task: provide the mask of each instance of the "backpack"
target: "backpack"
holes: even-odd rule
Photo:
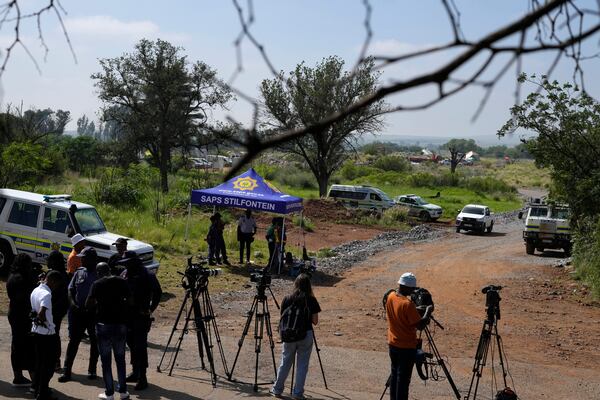
[[[309,311],[306,299],[302,302],[294,301],[288,307],[283,310],[279,323],[279,331],[282,342],[294,342],[302,340],[306,337],[306,328],[309,316]]]

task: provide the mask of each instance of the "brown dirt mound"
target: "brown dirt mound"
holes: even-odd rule
[[[369,215],[369,212],[365,210],[352,210],[345,208],[341,202],[329,199],[309,199],[304,201],[304,215],[312,220],[322,222],[334,222],[343,221],[347,223],[356,219],[362,216]]]

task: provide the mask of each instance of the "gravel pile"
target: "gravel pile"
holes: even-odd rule
[[[419,225],[406,232],[393,231],[381,233],[371,240],[363,241],[353,241],[335,247],[331,249],[335,256],[318,260],[318,270],[329,275],[337,275],[350,268],[354,265],[365,260],[381,251],[397,247],[408,241],[415,242],[420,241],[431,240],[444,234],[447,231],[434,228],[428,225]]]
[[[494,214],[495,225],[496,224],[507,224],[516,222],[520,221],[518,218],[518,214],[520,210],[515,210],[517,211],[512,211]]]

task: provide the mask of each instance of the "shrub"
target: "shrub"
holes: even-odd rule
[[[16,187],[34,184],[43,176],[45,172],[51,165],[51,161],[43,154],[43,150],[41,146],[27,142],[14,142],[4,148],[0,156],[0,183],[1,187],[7,187],[12,186]]]
[[[120,207],[131,206],[138,206],[142,199],[143,195],[140,184],[144,184],[129,177],[120,168],[106,168],[100,172],[98,180],[90,184],[93,198],[96,203],[108,204]]]
[[[315,225],[314,224],[309,218],[297,215],[293,217],[293,223],[294,225],[302,228],[307,232],[314,232]]]
[[[407,183],[409,186],[420,187],[431,187],[436,186],[437,182],[437,178],[432,174],[424,172],[419,172],[412,174],[407,177]]]
[[[577,234],[573,254],[573,261],[576,268],[577,277],[588,283],[591,287],[595,297],[600,297],[600,220],[593,221],[588,218],[580,224],[580,228]]]
[[[386,209],[383,213],[382,217],[380,221],[381,224],[387,226],[394,226],[400,223],[406,222],[408,218],[407,210],[403,207],[391,207],[393,208]]]
[[[380,157],[374,162],[373,166],[382,170],[387,171],[394,171],[398,172],[409,171],[411,167],[407,159],[403,157],[395,155],[389,155]]]
[[[495,193],[499,192],[504,193],[515,193],[517,189],[505,183],[504,181],[490,177],[471,177],[464,182],[461,186],[465,187],[476,192]]]

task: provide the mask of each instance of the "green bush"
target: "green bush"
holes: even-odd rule
[[[464,183],[460,185],[476,192],[493,193],[516,193],[516,189],[503,181],[487,176],[489,177],[473,177],[466,179]]]
[[[595,297],[600,298],[600,220],[594,220],[587,219],[580,223],[580,229],[576,236],[575,244],[573,252],[573,262],[576,268],[577,277],[589,284]]]
[[[407,210],[403,207],[392,207],[384,211],[380,221],[381,224],[385,226],[395,226],[399,224],[407,221],[408,217]]]
[[[436,186],[438,181],[437,177],[430,173],[422,172],[419,172],[412,174],[407,177],[407,183],[409,186],[420,187],[432,187]]]
[[[374,163],[373,166],[380,169],[384,171],[393,171],[400,172],[409,171],[411,168],[410,164],[406,158],[401,156],[393,155],[379,157]]]
[[[37,183],[45,174],[47,169],[51,167],[51,161],[44,153],[42,146],[26,142],[14,142],[4,148],[0,155],[0,187],[21,187]]]
[[[355,165],[354,160],[346,160],[342,166],[339,171],[339,175],[340,175],[346,180],[354,180],[358,178],[376,174],[382,171],[370,166],[361,166]]]
[[[105,168],[100,172],[98,180],[90,184],[93,199],[96,203],[113,205],[119,207],[138,206],[143,198],[142,186],[143,182],[136,180],[119,168]]]

